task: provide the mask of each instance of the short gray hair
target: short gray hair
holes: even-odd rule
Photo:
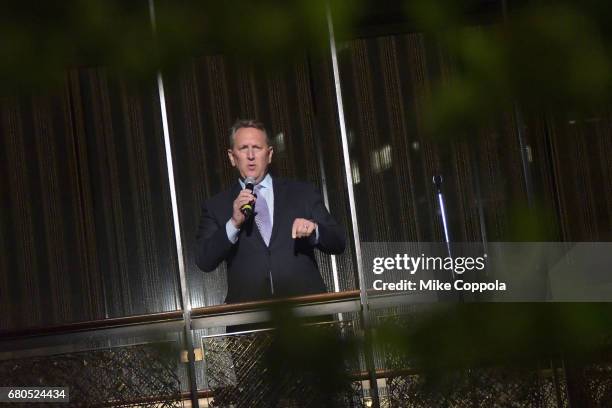
[[[270,141],[267,130],[266,131],[265,125],[261,122],[257,120],[253,119],[237,119],[230,129],[230,138],[229,140],[230,144],[230,148],[232,148],[234,144],[235,136],[236,132],[240,129],[245,128],[254,128],[260,130],[265,134],[267,146],[271,146]]]

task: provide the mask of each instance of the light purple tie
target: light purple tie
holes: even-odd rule
[[[255,222],[266,245],[268,247],[271,235],[271,228],[272,224],[270,218],[270,214],[267,202],[261,193],[259,194],[263,186],[259,184],[255,186],[255,193],[257,197],[255,205]]]

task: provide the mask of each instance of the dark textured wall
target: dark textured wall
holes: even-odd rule
[[[67,83],[65,88],[52,95],[25,98],[3,99],[1,105],[0,149],[2,172],[1,190],[2,204],[0,238],[1,244],[0,327],[4,328],[46,324],[74,320],[82,320],[104,316],[103,284],[97,269],[89,268],[88,255],[87,225],[82,215],[83,199],[79,177],[79,161],[77,157],[77,143],[71,121],[70,97]]]
[[[2,247],[0,280],[0,328],[19,328],[173,310],[179,309],[178,279],[158,97],[153,80],[134,88],[100,69],[80,69],[67,73],[64,87],[41,96],[2,99],[0,132],[2,177],[2,214],[0,232]]]
[[[355,186],[360,225],[361,238],[365,241],[438,241],[444,238],[435,187],[432,180],[435,175],[443,175],[442,191],[445,199],[451,239],[457,241],[479,241],[484,238],[498,240],[503,237],[509,205],[527,201],[524,191],[516,126],[511,112],[501,117],[497,123],[484,128],[477,133],[461,138],[449,134],[447,140],[432,140],[423,128],[423,114],[429,100],[434,81],[445,81],[452,76],[452,65],[434,43],[430,43],[419,33],[354,40],[346,43],[341,54],[341,72],[346,103],[347,123],[351,133],[355,172],[359,174],[360,182]]]
[[[592,118],[573,120],[571,116],[561,118],[559,113],[531,113],[524,119],[519,107],[511,109],[467,136],[450,134],[444,139],[433,139],[427,136],[423,123],[424,112],[435,84],[448,82],[453,77],[453,63],[438,46],[418,33],[356,39],[339,44],[342,86],[354,175],[360,179],[355,185],[361,240],[366,241],[439,241],[444,238],[433,175],[442,175],[451,241],[559,240],[572,241],[609,240],[612,229],[611,148],[612,141],[609,111],[594,113]],[[524,171],[519,136],[523,138],[526,172]]]
[[[593,113],[591,117],[562,116],[549,119],[545,123],[552,170],[551,185],[555,193],[553,198],[560,220],[559,226],[561,241],[612,241],[612,116],[608,109]]]
[[[109,75],[104,69],[83,69],[68,71],[63,87],[43,95],[0,99],[0,247],[0,329],[18,328],[180,309],[177,265],[158,94],[154,79],[136,84]],[[361,239],[365,241],[441,241],[443,233],[432,177],[441,173],[453,241],[515,240],[519,210],[533,206],[551,216],[547,240],[610,240],[612,228],[612,178],[610,113],[605,110],[586,119],[540,113],[522,119],[516,110],[507,112],[468,137],[431,140],[423,129],[423,115],[434,81],[452,78],[453,67],[442,51],[419,34],[399,34],[340,42],[340,65]],[[208,275],[198,270],[192,258],[201,202],[232,184],[237,177],[227,161],[228,129],[237,117],[256,117],[266,122],[276,146],[273,169],[279,175],[310,181],[328,193],[330,211],[346,226],[348,237],[352,236],[330,60],[305,57],[278,71],[259,71],[221,55],[196,58],[176,72],[165,74],[167,104],[189,290],[194,307],[222,303],[225,293],[224,267]],[[353,245],[337,259],[341,290],[357,288]],[[321,270],[329,289],[333,289],[331,257],[320,256]],[[528,178],[524,175],[519,140],[519,129],[529,147]]]

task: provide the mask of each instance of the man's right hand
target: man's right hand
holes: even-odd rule
[[[246,219],[240,208],[246,204],[250,203],[254,206],[256,196],[252,194],[250,190],[244,188],[233,202],[233,212],[231,220],[233,224],[236,228],[240,228]]]

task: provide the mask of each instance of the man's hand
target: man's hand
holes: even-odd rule
[[[251,203],[254,208],[256,196],[252,194],[250,190],[244,188],[233,202],[233,212],[231,220],[233,224],[236,228],[240,228],[246,219],[244,215],[240,208],[246,204]]]
[[[316,229],[318,225],[313,221],[301,218],[296,218],[293,223],[292,230],[292,238],[295,239],[299,238],[303,238],[311,236]]]

